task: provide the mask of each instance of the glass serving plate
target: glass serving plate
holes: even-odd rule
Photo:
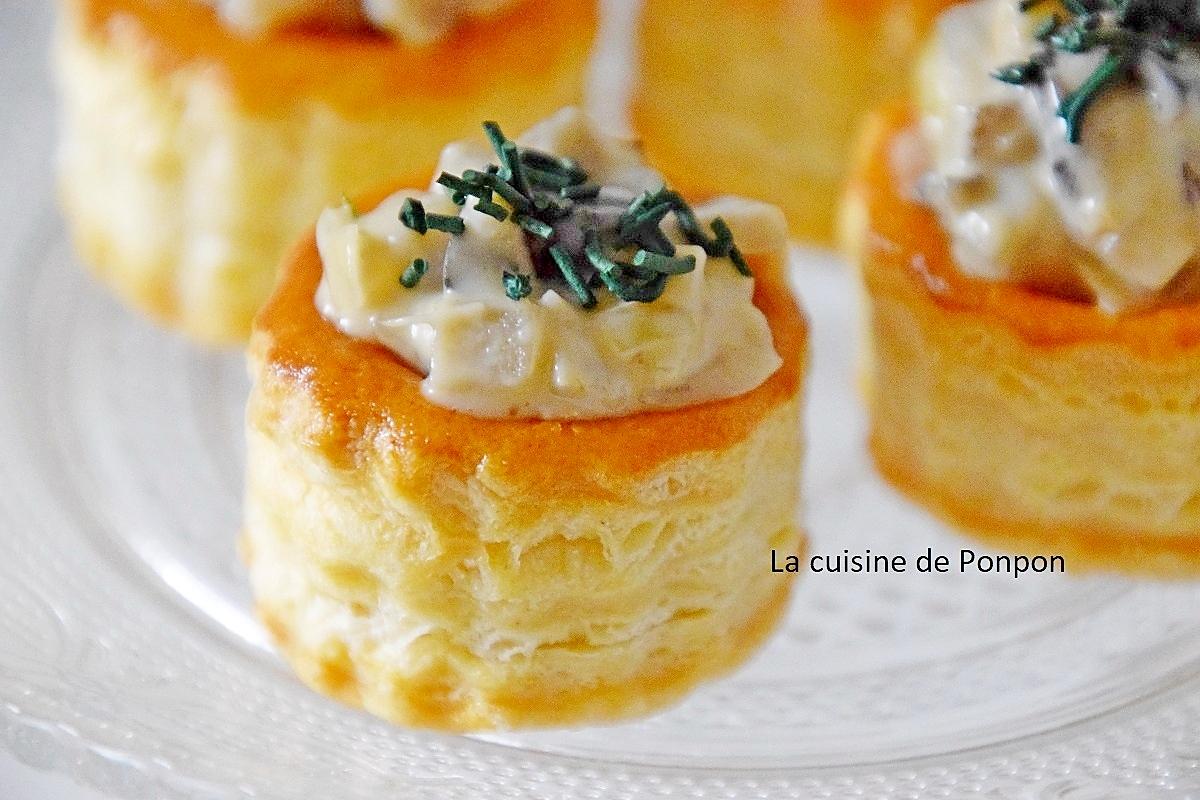
[[[0,638],[0,744],[34,767],[60,771],[118,797],[205,800],[219,798],[727,798],[1129,798],[1200,797],[1200,585],[1141,583],[1103,576],[938,574],[804,575],[783,627],[753,661],[729,678],[704,686],[679,706],[648,719],[609,727],[468,736],[439,735],[394,727],[309,692],[291,677],[252,616],[245,576],[236,556],[242,467],[242,406],[248,383],[240,354],[204,352],[128,314],[86,277],[72,255],[53,204],[41,50],[47,11],[30,4],[27,15],[0,26],[2,81],[12,106],[0,133],[5,150],[5,214],[0,215]],[[865,420],[855,389],[856,290],[843,265],[825,254],[796,252],[794,279],[812,318],[814,357],[807,414],[806,521],[815,553],[872,552],[907,556],[985,549],[958,537],[882,484],[865,457]]]

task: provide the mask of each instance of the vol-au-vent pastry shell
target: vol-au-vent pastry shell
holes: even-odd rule
[[[259,610],[300,677],[318,689],[397,722],[455,730],[579,723],[641,714],[675,700],[698,681],[738,665],[772,629],[788,595],[788,577],[769,572],[770,551],[799,552],[803,546],[797,518],[801,391],[807,332],[782,275],[782,257],[754,257],[755,302],[767,317],[783,365],[759,387],[737,397],[678,409],[583,421],[475,417],[427,402],[420,392],[421,375],[383,346],[344,335],[321,316],[312,300],[322,269],[313,238],[294,251],[275,296],[258,318],[250,352],[255,384],[248,412],[248,490],[245,543]]]
[[[368,31],[307,28],[248,38],[228,29],[209,6],[190,0],[63,0],[55,51],[57,78],[61,96],[60,191],[74,241],[88,266],[127,302],[205,342],[238,342],[248,336],[252,315],[266,299],[285,251],[326,205],[377,186],[381,177],[425,181],[444,143],[473,133],[484,116],[519,130],[580,97],[597,20],[596,0],[520,0],[489,16],[466,19],[432,44],[417,47]]]
[[[911,140],[915,116],[901,108],[877,115],[866,137],[845,210],[846,243],[861,269],[869,305],[871,449],[884,475],[919,500],[1003,546],[1066,554],[1072,570],[1089,566],[1168,574],[1195,571],[1200,565],[1200,313],[1194,302],[1113,316],[1091,304],[1058,298],[1017,284],[972,277],[956,268],[948,239],[932,210],[904,192],[896,171]]]

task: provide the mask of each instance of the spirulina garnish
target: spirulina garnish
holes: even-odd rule
[[[516,272],[511,272],[507,270],[503,274],[503,279],[506,295],[513,300],[520,300],[528,296],[532,290],[531,281],[529,276]]]
[[[414,288],[426,273],[428,269],[428,264],[426,260],[422,258],[415,258],[400,277],[400,283],[406,288]]]
[[[1104,51],[1104,58],[1078,89],[1063,96],[1057,112],[1065,121],[1067,138],[1072,143],[1079,143],[1086,114],[1097,98],[1114,86],[1140,81],[1139,66],[1146,55],[1154,54],[1169,62],[1174,61],[1185,47],[1195,49],[1200,42],[1200,9],[1197,0],[1020,0],[1020,11],[1046,14],[1033,33],[1042,44],[1030,59],[1002,67],[991,74],[999,80],[1018,85],[1042,83],[1058,53],[1086,53],[1099,49]]]
[[[452,201],[464,207],[468,198],[476,198],[474,210],[521,227],[539,279],[562,284],[566,295],[584,309],[597,306],[596,289],[605,288],[621,300],[650,303],[661,296],[670,277],[695,271],[695,256],[677,257],[675,247],[660,226],[672,214],[688,243],[702,247],[709,256],[729,258],[741,275],[752,275],[725,221],[718,217],[710,224],[711,236],[703,230],[689,204],[677,193],[664,187],[643,193],[622,208],[603,196],[601,188],[578,163],[569,158],[522,147],[506,137],[498,124],[488,121],[482,127],[499,161],[481,170],[466,170],[460,176],[444,172],[435,181],[449,190]],[[460,235],[466,229],[461,217],[427,213],[418,199],[407,198],[400,212],[401,223],[422,235],[432,229]],[[532,277],[505,270],[503,280],[506,295],[515,301],[532,294]],[[400,280],[408,288],[415,286],[426,269],[413,262]]]
[[[407,227],[423,235],[429,230],[436,230],[458,235],[464,233],[465,225],[460,217],[456,216],[427,213],[420,201],[412,198],[406,198],[400,212],[400,220]]]

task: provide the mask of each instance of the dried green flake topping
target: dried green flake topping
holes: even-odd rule
[[[412,198],[407,198],[402,205],[400,213],[400,220],[407,227],[422,235],[426,233],[428,229],[426,214],[422,203]]]
[[[426,273],[428,269],[428,264],[424,258],[415,258],[403,273],[400,278],[401,285],[410,289],[415,287]]]
[[[588,200],[595,199],[599,194],[601,188],[598,184],[590,182],[566,186],[560,189],[560,195],[566,198],[578,200]]]
[[[511,272],[506,270],[503,274],[503,279],[506,295],[511,299],[515,301],[519,301],[530,295],[532,290],[532,283],[530,277],[516,272]]]
[[[465,224],[461,217],[436,214],[426,214],[426,222],[429,229],[436,230],[456,235],[461,235],[465,230]]]
[[[639,250],[632,260],[633,265],[642,266],[661,274],[672,275],[684,274],[694,271],[696,264],[696,258],[692,255],[677,257],[665,256],[644,250]]]
[[[586,309],[596,306],[597,301],[592,291],[579,273],[578,268],[571,255],[564,249],[557,245],[552,245],[549,249],[550,254],[568,285],[575,294],[581,307]]]
[[[652,302],[661,296],[670,277],[695,271],[695,256],[676,256],[676,248],[661,227],[672,214],[687,242],[702,247],[709,256],[730,258],[739,273],[751,275],[734,242],[732,232],[720,217],[711,222],[711,234],[703,230],[690,206],[680,194],[665,187],[643,193],[627,203],[605,197],[601,188],[575,160],[516,145],[494,121],[482,125],[499,163],[487,165],[483,170],[466,170],[460,175],[442,172],[435,182],[446,188],[455,204],[521,227],[537,275],[523,275],[514,269],[503,272],[505,294],[516,301],[531,295],[535,279],[559,284],[583,309],[597,306],[596,290],[606,289],[621,301]],[[428,213],[419,200],[406,198],[400,212],[401,223],[422,235],[432,229],[460,236],[466,229],[462,217]],[[417,258],[406,270],[400,281],[409,288],[416,286],[428,268],[425,261]]]
[[[400,212],[400,220],[407,227],[422,235],[426,234],[428,230],[436,230],[457,235],[462,234],[466,228],[462,218],[455,216],[427,213],[420,201],[413,198],[406,198]]]

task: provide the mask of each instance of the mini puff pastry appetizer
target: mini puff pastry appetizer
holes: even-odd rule
[[[369,189],[381,173],[421,180],[435,164],[442,142],[471,133],[483,115],[523,128],[580,96],[596,22],[596,0],[105,0],[62,0],[56,59],[61,101],[60,189],[77,248],[93,270],[129,303],[208,343],[244,341],[254,313],[268,295],[284,251],[327,203]]]
[[[882,472],[905,491],[955,520],[1014,548],[1036,547],[1066,554],[1075,566],[1101,566],[1165,574],[1200,567],[1200,122],[1200,26],[1193,3],[1018,3],[1013,0],[977,0],[946,12],[919,72],[917,108],[881,113],[871,128],[854,181],[847,216],[849,245],[861,267],[870,303],[872,446]]]
[[[687,0],[646,0],[640,23],[640,73],[633,106],[634,129],[644,140],[648,159],[687,193],[700,196],[732,191],[780,205],[796,237],[831,242],[855,130],[864,115],[880,103],[897,97],[908,83],[908,65],[923,32],[950,0],[770,0],[694,2]],[[703,175],[692,169],[693,164],[705,164]]]
[[[246,551],[260,614],[303,680],[324,692],[401,723],[455,730],[566,724],[642,714],[676,699],[694,684],[740,664],[773,627],[789,594],[789,578],[768,569],[771,549],[797,554],[803,542],[797,519],[801,391],[806,359],[806,327],[783,278],[786,228],[778,209],[729,197],[693,208],[649,170],[626,142],[600,136],[580,113],[568,108],[514,141],[489,122],[490,147],[468,143],[446,147],[436,181],[426,190],[399,191],[374,204],[332,206],[289,258],[276,293],[257,319],[250,349],[255,384],[249,406]]]

